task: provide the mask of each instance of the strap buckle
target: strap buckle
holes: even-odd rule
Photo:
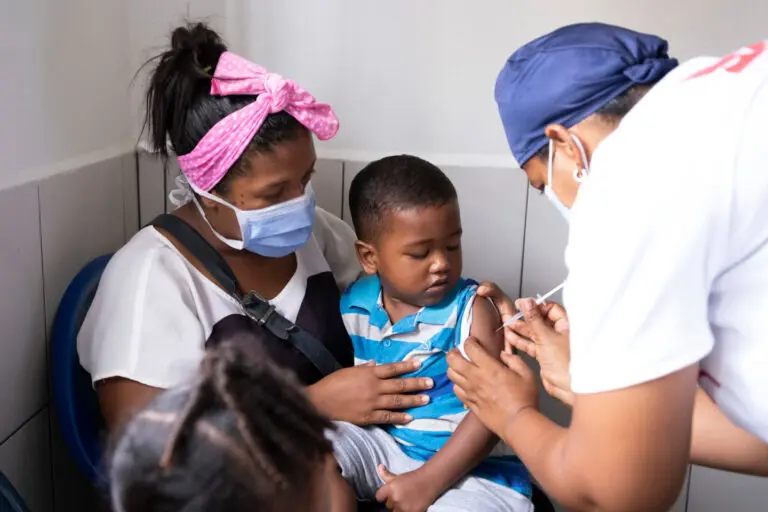
[[[252,291],[243,298],[241,303],[247,316],[279,338],[286,341],[289,337],[294,325],[281,317],[274,306],[255,292]]]
[[[241,301],[243,308],[248,316],[261,325],[265,325],[275,312],[275,307],[265,299],[255,292],[251,291]]]
[[[266,311],[259,317],[253,319],[255,320],[261,325],[265,325],[269,320],[274,313],[276,308],[272,305],[270,303]]]

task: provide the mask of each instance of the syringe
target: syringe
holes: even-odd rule
[[[535,301],[535,304],[539,305],[544,303],[547,299],[562,289],[565,285],[567,281],[563,281],[563,282],[548,292],[543,295],[538,295]],[[519,320],[524,316],[522,312],[519,312],[510,319],[505,322],[496,332],[500,331],[505,327],[512,325]]]

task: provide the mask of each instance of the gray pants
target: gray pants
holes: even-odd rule
[[[335,455],[345,479],[353,488],[359,500],[374,501],[376,492],[384,484],[376,471],[381,463],[396,475],[418,469],[424,463],[406,456],[392,436],[380,428],[374,427],[362,428],[348,423],[338,422],[336,432],[328,432],[328,437],[333,443]],[[443,495],[429,508],[429,512],[533,512],[533,505],[527,498],[511,489],[487,480],[468,475]]]

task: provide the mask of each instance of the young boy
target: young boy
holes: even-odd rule
[[[456,191],[442,170],[419,158],[405,155],[384,158],[367,166],[353,180],[349,194],[350,208],[357,237],[357,255],[367,275],[349,287],[342,298],[341,306],[344,322],[353,342],[356,364],[381,364],[417,358],[423,364],[413,376],[430,377],[434,382],[429,404],[406,411],[414,418],[408,425],[362,428],[342,422],[331,436],[342,474],[354,489],[358,499],[384,501],[390,510],[439,511],[532,511],[529,499],[531,488],[527,470],[456,397],[447,373],[446,354],[461,345],[470,334],[478,339],[491,354],[501,354],[503,341],[498,314],[487,300],[474,301],[476,283],[462,278],[461,223]]]

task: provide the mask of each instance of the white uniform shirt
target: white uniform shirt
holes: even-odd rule
[[[204,353],[204,345],[214,325],[223,318],[235,313],[242,313],[242,308],[234,299],[207,278],[186,259],[171,242],[151,226],[140,231],[113,257],[104,273],[94,300],[78,336],[78,352],[81,364],[91,375],[93,382],[112,377],[121,377],[159,388],[169,388],[193,377],[197,372]],[[330,270],[341,288],[345,288],[359,276],[361,269],[355,255],[354,244],[356,238],[350,227],[331,214],[317,207],[313,234],[307,244],[297,251],[297,269],[285,287],[271,302],[279,313],[289,320],[295,321],[305,297],[308,278]]]
[[[572,212],[570,237],[565,259],[570,273],[564,296],[571,322],[572,386],[577,393],[593,393],[622,388],[656,379],[701,361],[700,384],[734,422],[768,442],[768,133],[768,50],[760,54],[756,47],[730,59],[696,59],[682,65],[650,91],[594,153],[589,177],[581,187]]]

